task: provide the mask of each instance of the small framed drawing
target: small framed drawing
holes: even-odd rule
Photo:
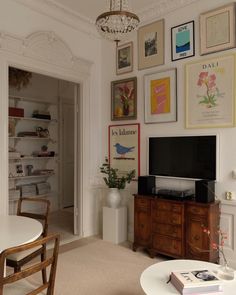
[[[145,111],[144,109],[145,117],[145,123],[155,123],[170,122],[177,121],[177,100],[176,96],[177,90],[176,76],[177,76],[175,68],[164,71],[150,74],[144,76],[145,92]]]
[[[222,56],[197,61],[192,63],[186,64],[186,79],[185,83],[186,87],[186,128],[202,128],[233,127],[235,124],[235,66],[235,57],[234,53],[229,55]]]
[[[10,164],[9,165],[9,178],[14,177],[20,177],[25,176],[25,173],[23,165],[19,163],[12,163]]]
[[[202,55],[223,50],[229,49],[235,47],[235,2],[230,4],[226,5],[213,10],[208,11],[204,13],[200,14],[200,54]]]
[[[131,77],[133,78],[124,79],[116,81],[112,81],[111,84],[111,120],[114,121],[125,120],[129,120],[136,119],[137,117],[137,78],[135,77]]]
[[[108,136],[109,140],[109,162],[112,168],[117,168],[121,173],[126,173],[134,169],[135,171],[135,178],[139,177],[140,171],[140,126],[139,122],[134,124],[112,125],[109,126],[109,132]]]
[[[194,21],[190,21],[190,22],[179,25],[171,28],[171,57],[172,61],[173,61],[193,56],[195,55],[194,33]]]
[[[138,67],[140,70],[143,69],[160,65],[164,64],[164,19],[162,19],[157,21],[139,28],[138,33]]]
[[[116,51],[116,73],[117,75],[125,73],[132,72],[133,68],[133,42],[130,42],[119,46],[117,46]]]

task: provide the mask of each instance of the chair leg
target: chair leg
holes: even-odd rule
[[[42,278],[43,284],[46,284],[47,282],[47,277],[46,268],[42,269]],[[44,249],[43,252],[41,254],[41,262],[43,262],[46,258],[46,253]]]

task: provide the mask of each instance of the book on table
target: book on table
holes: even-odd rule
[[[181,294],[211,294],[211,292],[218,293],[220,294],[222,291],[222,280],[218,278],[216,274],[213,272],[209,270],[203,269],[199,270],[176,271],[171,272],[170,278],[171,282],[175,287]]]

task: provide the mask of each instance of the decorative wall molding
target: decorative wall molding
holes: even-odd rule
[[[12,0],[23,5],[31,9],[47,16],[75,29],[92,37],[101,38],[96,29],[92,20],[58,3],[52,0]]]
[[[163,17],[167,14],[178,9],[180,9],[185,6],[201,0],[158,0],[160,1],[155,1],[155,3],[144,8],[144,9],[134,12],[137,13],[140,19],[141,23],[146,23],[158,18]]]
[[[16,36],[0,31],[0,50],[3,50],[34,59],[65,68],[69,69],[84,75],[89,75],[90,69],[92,63],[83,59],[75,57],[72,53],[70,49],[54,32],[42,31],[36,32],[32,34],[25,38],[20,38]]]
[[[101,38],[96,29],[94,24],[94,20],[84,16],[63,5],[58,3],[53,0],[12,0],[22,4],[36,11],[44,14],[48,16],[74,28],[80,31],[93,36],[94,37]],[[141,10],[135,11],[138,15],[142,23],[146,23],[164,16],[165,15],[170,12],[195,2],[199,1],[201,0],[159,0],[151,5],[145,6],[145,8]]]

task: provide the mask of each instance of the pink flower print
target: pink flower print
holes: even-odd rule
[[[201,72],[199,75],[199,79],[197,84],[198,86],[202,86],[202,84],[206,84],[206,79],[208,75],[208,72]]]

